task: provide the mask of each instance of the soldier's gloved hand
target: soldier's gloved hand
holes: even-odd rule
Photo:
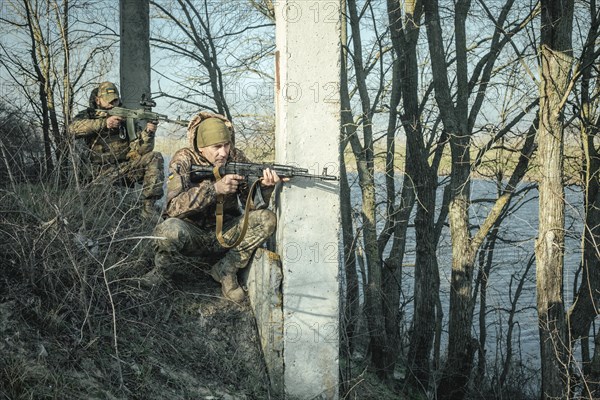
[[[238,189],[239,184],[244,181],[244,177],[240,175],[234,174],[226,175],[221,179],[214,184],[215,190],[217,194],[228,194],[235,193]]]
[[[117,116],[108,116],[106,120],[106,125],[108,129],[115,129],[119,127],[122,121],[122,118]]]

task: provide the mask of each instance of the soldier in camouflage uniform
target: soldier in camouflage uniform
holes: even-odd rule
[[[253,196],[253,207],[248,211],[248,228],[243,240],[235,247],[228,249],[220,245],[215,235],[217,195],[224,195],[223,220],[223,237],[230,245],[239,233],[244,219],[237,200],[245,201],[249,192],[249,188],[243,177],[238,175],[225,175],[219,180],[206,179],[194,183],[190,178],[191,165],[222,166],[229,161],[249,162],[243,153],[232,146],[231,140],[233,129],[231,123],[221,115],[200,112],[190,123],[188,129],[189,147],[178,150],[170,161],[165,214],[167,219],[156,227],[154,235],[161,238],[155,241],[155,268],[143,277],[147,284],[156,284],[178,271],[177,255],[196,257],[197,262],[209,265],[218,260],[211,268],[210,273],[214,280],[221,283],[223,296],[236,302],[242,301],[246,295],[237,280],[237,271],[247,265],[254,251],[271,236],[276,227],[276,215],[266,207],[275,185],[281,180],[274,171],[266,170],[258,187]]]
[[[148,122],[144,130],[136,126],[138,131],[137,138],[133,141],[129,141],[124,125],[123,119],[117,116],[107,116],[97,110],[108,110],[121,104],[118,90],[112,82],[104,82],[91,92],[88,108],[76,115],[69,127],[70,134],[75,138],[81,138],[85,140],[88,159],[93,177],[108,177],[116,182],[129,186],[138,183],[142,183],[142,217],[153,218],[159,216],[155,207],[155,202],[163,197],[164,169],[164,160],[161,153],[153,151],[157,126],[153,122]]]

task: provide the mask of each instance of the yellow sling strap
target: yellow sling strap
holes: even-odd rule
[[[221,246],[228,249],[238,246],[245,236],[248,226],[248,217],[250,208],[252,205],[252,195],[258,182],[262,181],[262,178],[256,180],[251,187],[245,204],[243,221],[241,230],[236,240],[232,243],[228,244],[222,234],[223,222],[224,194],[217,194],[216,211],[216,236]],[[222,178],[218,171],[218,167],[214,167],[213,174],[218,182]]]

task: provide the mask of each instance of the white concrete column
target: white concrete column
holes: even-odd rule
[[[339,254],[340,232],[339,187],[337,182],[321,182],[298,178],[283,188],[279,201],[277,237],[277,252],[281,257],[283,273],[283,296],[284,386],[286,399],[338,399],[339,323]],[[340,116],[339,86],[340,72],[340,22],[339,0],[275,0],[276,22],[276,162],[308,168],[319,175],[325,167],[329,174],[338,175]]]
[[[149,36],[149,0],[120,0],[120,83],[119,88],[123,105],[125,108],[139,109],[141,99],[143,94],[150,98],[151,88],[150,80],[151,75]]]

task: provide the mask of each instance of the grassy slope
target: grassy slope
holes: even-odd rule
[[[220,297],[220,286],[200,270],[171,285],[149,291],[140,288],[135,279],[152,267],[151,225],[139,219],[135,192],[104,185],[93,185],[81,191],[37,185],[21,185],[0,191],[2,214],[0,222],[0,346],[0,399],[181,399],[202,398],[211,395],[221,398],[228,393],[236,394],[233,398],[267,398],[268,381],[261,359],[252,315],[248,305],[236,305]]]

